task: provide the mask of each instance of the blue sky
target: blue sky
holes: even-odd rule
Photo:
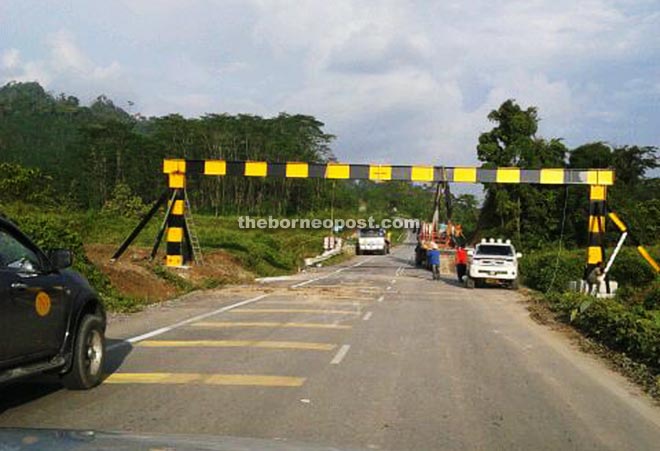
[[[37,80],[53,93],[64,92],[78,96],[85,103],[104,93],[124,108],[132,100],[132,111],[151,116],[177,112],[191,117],[209,112],[250,113],[270,116],[282,111],[316,115],[338,139],[332,149],[342,161],[458,165],[475,163],[477,135],[490,127],[485,115],[507,98],[515,98],[522,106],[538,105],[542,119],[540,136],[564,138],[569,147],[600,139],[615,144],[660,145],[660,1],[551,0],[505,1],[288,1],[272,0],[214,1],[206,0],[54,1],[0,0],[0,82]]]

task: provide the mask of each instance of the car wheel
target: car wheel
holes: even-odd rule
[[[519,288],[519,284],[517,279],[514,279],[510,284],[510,289],[514,290],[518,290]]]
[[[76,334],[72,358],[71,370],[62,377],[62,381],[65,387],[72,390],[83,390],[92,388],[98,385],[102,379],[103,366],[105,358],[105,342],[103,322],[98,316],[90,315],[85,315],[81,321]]]
[[[466,288],[470,289],[474,289],[475,287],[475,280],[472,278],[468,276],[466,279],[465,284]]]
[[[355,253],[355,254],[359,256],[360,254],[361,256],[361,252],[359,248],[356,248]]]

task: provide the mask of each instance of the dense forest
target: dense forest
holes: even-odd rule
[[[0,90],[0,202],[25,202],[58,205],[80,210],[99,210],[125,204],[127,213],[138,213],[165,189],[165,179],[160,170],[163,159],[174,157],[323,162],[334,160],[331,147],[334,136],[323,132],[324,124],[312,116],[283,114],[270,118],[249,115],[208,114],[198,118],[186,118],[176,114],[149,118],[129,113],[102,95],[86,107],[74,96],[49,94],[37,83],[9,83]],[[494,127],[475,139],[477,156],[485,168],[494,166],[596,168],[613,167],[617,173],[617,185],[610,190],[610,204],[630,225],[641,241],[649,243],[658,241],[658,219],[660,215],[660,179],[647,177],[650,171],[659,166],[656,147],[613,146],[598,141],[570,149],[558,138],[545,139],[538,136],[539,115],[535,107],[524,109],[510,99],[488,115]],[[385,183],[309,180],[199,177],[190,180],[193,206],[196,211],[217,215],[242,214],[305,215],[326,213],[332,208],[336,214],[399,214],[426,219],[431,215],[433,187],[394,182]],[[510,237],[528,249],[561,239],[579,246],[586,241],[587,191],[584,187],[555,187],[490,185],[485,188],[485,199],[480,210],[475,196],[463,195],[454,198],[455,219],[476,237],[494,235]]]
[[[89,106],[82,106],[77,98],[65,95],[53,96],[36,83],[10,83],[0,89],[0,162],[41,170],[32,175],[40,180],[39,189],[15,189],[0,195],[11,200],[20,200],[22,196],[57,197],[59,201],[81,209],[102,209],[118,191],[125,196],[127,190],[147,203],[154,201],[165,188],[165,178],[161,171],[163,158],[172,158],[325,162],[334,159],[329,147],[334,137],[323,131],[323,123],[310,116],[281,114],[270,119],[249,115],[208,114],[199,118],[185,118],[176,114],[159,117],[145,118],[138,114],[131,115],[102,95]],[[427,209],[430,201],[424,189],[401,183],[376,185],[368,183],[329,183],[319,180],[302,180],[199,177],[191,180],[189,193],[197,210],[216,214],[270,214],[287,215],[330,210],[334,196],[339,207],[353,210],[367,202],[370,211],[381,212],[396,208],[416,217]],[[47,178],[52,186],[43,185]]]

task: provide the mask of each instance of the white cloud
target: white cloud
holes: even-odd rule
[[[535,105],[540,109],[542,135],[583,139],[607,139],[591,135],[586,121],[608,112],[603,100],[613,96],[603,85],[611,82],[593,75],[591,65],[609,63],[613,69],[658,45],[658,14],[628,12],[623,7],[604,0],[572,1],[567,0],[516,2],[481,1],[442,3],[391,1],[368,4],[341,0],[333,3],[274,1],[256,2],[260,11],[255,28],[256,41],[268,45],[279,55],[287,51],[301,56],[298,88],[280,96],[282,104],[288,109],[312,112],[334,126],[340,138],[338,154],[346,159],[368,154],[368,158],[442,162],[449,164],[474,162],[478,133],[492,126],[486,120],[487,113],[508,98],[516,98],[522,106]],[[639,82],[631,88],[622,82],[621,91],[640,88]]]
[[[65,30],[61,30],[50,37],[49,44],[51,50],[49,62],[53,70],[58,73],[69,73],[88,80],[104,80],[118,77],[121,72],[121,65],[115,60],[107,66],[103,66],[95,65],[92,60],[83,53],[76,42],[73,34]]]
[[[2,58],[2,70],[0,70],[0,83],[11,81],[37,81],[48,89],[54,83],[56,89],[62,90],[68,88],[73,94],[83,92],[91,97],[100,93],[104,90],[122,82],[122,67],[117,61],[113,61],[107,66],[97,64],[82,51],[78,45],[73,34],[66,30],[60,30],[47,36],[46,41],[48,52],[45,58],[24,61],[18,50],[12,48],[5,51]]]
[[[1,59],[2,63],[2,67],[5,69],[13,69],[18,66],[20,58],[20,51],[14,48],[12,48],[5,51],[2,55]]]
[[[522,106],[537,105],[542,119],[540,134],[547,137],[566,137],[570,146],[592,140],[623,140],[632,137],[640,144],[660,143],[658,103],[660,99],[660,7],[652,1],[575,0],[532,0],[521,2],[490,0],[428,2],[407,0],[360,1],[242,0],[222,1],[128,0],[110,4],[102,17],[90,14],[84,23],[75,15],[58,17],[58,23],[71,23],[67,31],[45,31],[47,54],[38,58],[19,42],[10,42],[0,61],[0,81],[38,79],[55,89],[86,95],[105,93],[121,102],[129,97],[146,114],[228,112],[275,114],[281,111],[315,114],[338,139],[335,151],[344,160],[458,164],[474,164],[478,134],[492,126],[485,116],[507,98],[516,98]],[[75,36],[95,37],[83,41]]]

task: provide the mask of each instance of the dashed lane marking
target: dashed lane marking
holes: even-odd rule
[[[380,296],[377,300],[377,302],[382,302],[384,300],[384,296]]]
[[[166,333],[173,330],[218,314],[233,310],[233,309],[256,302],[268,296],[270,294],[263,294],[250,299],[246,300],[220,308],[207,313],[201,314],[193,317],[173,324],[169,326],[160,328],[150,332],[127,339],[107,346],[106,350],[111,351],[114,349],[134,343]]]
[[[192,326],[204,328],[230,328],[253,327],[257,328],[261,327],[270,328],[307,328],[330,329],[352,329],[351,325],[316,323],[279,322],[201,322],[192,324]]]
[[[291,286],[293,289],[301,287],[317,281],[325,279],[349,269],[358,267],[367,262],[373,259],[373,257],[370,257],[355,264],[347,267],[343,267],[325,275],[292,285]]]
[[[296,377],[264,375],[224,374],[177,373],[114,373],[105,379],[104,383],[113,384],[197,384],[243,386],[282,387],[301,387],[307,379],[303,377]]]
[[[232,313],[305,313],[328,314],[337,314],[354,315],[358,315],[362,312],[357,311],[343,310],[315,309],[271,309],[265,308],[243,309],[238,308],[232,310]]]
[[[366,312],[362,319],[365,321],[368,321],[371,317],[373,313],[372,311],[367,311],[369,312]]]
[[[347,344],[341,346],[341,347],[330,363],[333,364],[340,364],[348,352],[351,346]]]
[[[319,305],[344,306],[354,306],[358,307],[365,304],[369,302],[357,301],[351,301],[329,300],[325,301],[303,300],[274,300],[272,301],[262,301],[260,305]]]
[[[308,342],[280,341],[237,340],[153,340],[151,341],[147,340],[139,343],[138,347],[149,347],[153,348],[162,347],[177,347],[181,348],[196,347],[210,347],[229,348],[246,347],[276,349],[306,350],[327,351],[331,351],[336,348],[336,344]]]

